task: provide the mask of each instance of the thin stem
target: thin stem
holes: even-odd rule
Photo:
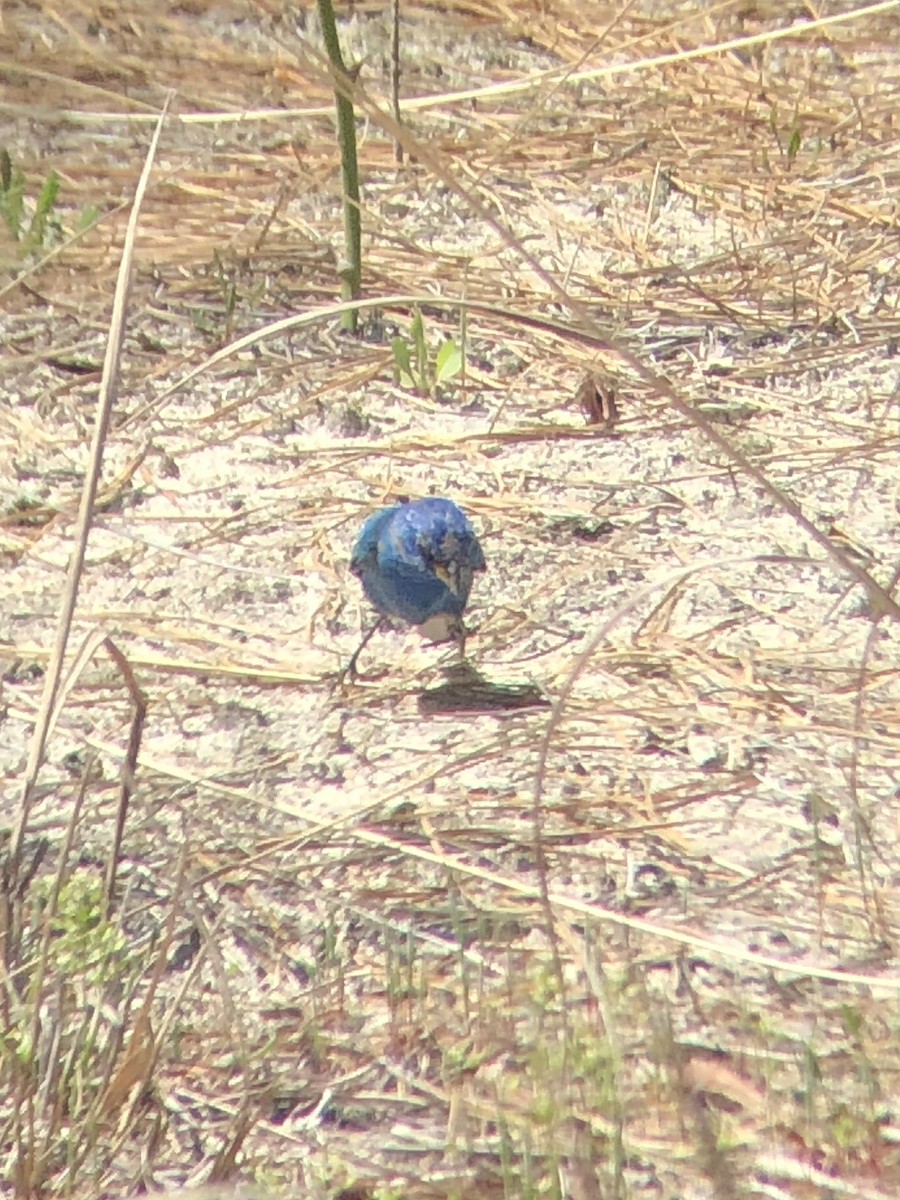
[[[335,76],[335,95],[338,141],[341,155],[345,251],[345,260],[339,268],[342,299],[348,301],[358,298],[361,288],[361,221],[355,122],[353,103],[339,85],[342,80],[352,81],[352,76],[345,66],[342,57],[331,0],[316,0],[325,47]],[[342,314],[342,327],[352,332],[357,331],[358,311],[352,308]]]

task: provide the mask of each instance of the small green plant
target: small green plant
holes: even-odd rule
[[[394,381],[404,387],[415,389],[420,395],[432,396],[441,384],[447,383],[463,371],[463,350],[455,339],[445,339],[433,354],[429,350],[422,313],[417,309],[414,314],[408,339],[401,336],[394,337],[391,342],[394,362]]]
[[[802,145],[802,134],[799,125],[795,124],[792,129],[790,135],[787,148],[787,157],[789,165],[793,164]]]
[[[110,964],[120,963],[127,949],[122,932],[104,915],[104,898],[102,881],[87,872],[78,872],[67,880],[59,891],[53,911],[48,916],[52,937],[50,958],[55,970],[71,981],[77,981],[79,985],[96,986],[104,985],[118,973],[118,967],[112,968]],[[36,895],[47,894],[48,899],[53,880],[40,881],[35,890]]]
[[[8,150],[4,147],[0,149],[0,214],[13,240],[19,244],[24,252],[42,248],[49,241],[52,234],[60,234],[61,224],[58,215],[54,214],[60,190],[60,177],[51,169],[35,199],[29,200],[26,196],[26,179],[21,168],[14,166]]]
[[[254,281],[238,262],[230,260],[214,249],[211,263],[207,269],[207,276],[211,283],[211,300],[207,306],[192,308],[190,314],[194,327],[202,334],[218,341],[227,342],[233,337],[237,326],[247,307],[257,304],[264,292],[264,283]]]

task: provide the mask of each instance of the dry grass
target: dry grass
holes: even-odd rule
[[[11,849],[4,872],[0,1125],[6,1181],[18,1196],[101,1196],[188,1185],[303,1197],[892,1197],[898,1192],[898,793],[897,471],[900,312],[897,3],[845,17],[804,5],[500,4],[404,6],[404,131],[390,123],[386,5],[358,5],[341,30],[347,59],[363,59],[364,337],[339,336],[340,195],[329,91],[309,10],[287,14],[279,2],[104,7],[74,0],[65,9],[6,4],[0,25],[5,143],[33,201],[51,169],[61,177],[56,232],[40,246],[0,243],[4,402],[0,408],[3,709],[0,750]],[[441,653],[402,632],[373,640],[362,685],[337,684],[367,614],[345,561],[358,522],[387,496],[436,490],[461,499],[482,532],[490,570],[473,601],[473,662],[492,684],[544,692],[550,707],[435,713]],[[176,89],[139,217],[121,374],[56,706],[46,686],[133,193],[168,89]],[[389,334],[408,328],[412,297],[424,298],[429,337],[459,336],[459,297],[468,301],[466,379],[428,396],[394,385]],[[45,757],[27,805],[20,800],[44,693]],[[415,156],[395,166],[394,133]]]

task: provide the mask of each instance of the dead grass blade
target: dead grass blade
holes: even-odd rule
[[[122,769],[122,778],[113,841],[109,855],[104,886],[106,899],[106,917],[110,917],[114,900],[117,870],[120,857],[130,799],[136,774],[141,741],[147,709],[147,700],[136,679],[127,657],[107,636],[104,640],[104,647],[116,665],[123,678],[133,706],[129,737]]]
[[[132,279],[134,252],[141,204],[148,186],[153,163],[171,98],[166,100],[159,116],[136,190],[123,248],[115,295],[89,458],[74,534],[74,545],[69,564],[53,648],[31,742],[11,844],[12,870],[16,872],[21,859],[33,791],[41,764],[59,686],[80,584],[102,468],[104,450],[111,416],[117,397],[128,300]]]

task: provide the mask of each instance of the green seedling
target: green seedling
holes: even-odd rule
[[[787,148],[787,157],[789,165],[793,164],[800,150],[802,143],[802,134],[799,125],[794,125],[791,131]]]
[[[392,350],[394,362],[394,382],[406,388],[410,388],[425,396],[432,396],[440,386],[460,375],[463,369],[463,354],[460,344],[454,339],[445,339],[433,354],[429,351],[424,322],[420,311],[416,310],[410,326],[409,339],[399,336],[392,339]]]

